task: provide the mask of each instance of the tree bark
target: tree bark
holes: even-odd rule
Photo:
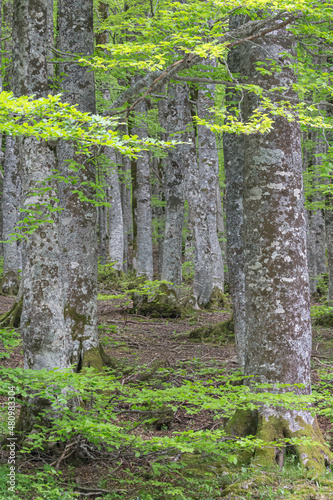
[[[19,220],[20,197],[21,195],[20,191],[21,185],[19,171],[19,156],[18,139],[8,135],[6,138],[6,147],[4,167],[4,177],[2,203],[3,224],[2,237],[4,241],[9,241]],[[5,243],[3,252],[4,258],[4,262],[2,286],[2,292],[10,294],[18,292],[19,277],[18,273],[20,266],[20,249],[19,240]]]
[[[109,238],[108,259],[115,264],[113,266],[117,272],[123,272],[124,244],[124,235],[123,218],[120,187],[118,170],[117,155],[115,150],[107,147],[105,153],[108,160],[107,173],[107,180],[109,189],[110,197],[109,201],[111,205],[109,209]]]
[[[218,185],[219,165],[216,140],[215,133],[205,126],[198,125],[198,151],[199,171],[200,185],[203,201],[204,199],[207,212],[207,220],[211,252],[210,255],[212,262],[211,262],[213,294],[219,297],[224,290],[224,268],[221,249],[219,244],[217,230],[217,204],[216,193]],[[214,106],[215,90],[215,85],[206,85],[205,89],[199,89],[197,97],[197,112],[199,118],[204,119],[212,124],[214,123],[214,116],[209,110]],[[214,61],[210,63],[214,68],[217,62]],[[204,64],[210,64],[206,60]]]
[[[73,188],[71,184],[60,183],[60,198],[63,209],[61,213],[61,237],[63,268],[62,274],[65,285],[65,316],[66,326],[71,338],[70,359],[77,369],[88,365],[100,368],[103,364],[99,351],[99,342],[97,332],[97,210],[92,203],[80,200],[77,194],[73,193]],[[58,4],[59,25],[58,50],[92,56],[94,47],[93,30],[93,0],[60,0]],[[81,111],[94,113],[96,108],[95,97],[94,74],[85,67],[69,63],[60,64],[60,73],[64,74],[61,85],[66,101],[72,104],[76,104]],[[96,183],[96,171],[91,158],[84,155],[78,155],[72,145],[63,141],[58,146],[57,152],[60,172],[66,177],[72,174],[68,161],[73,160],[79,164],[77,173],[79,188],[88,199],[94,199],[94,192],[89,183]]]
[[[150,175],[150,166],[149,155],[147,151],[141,151],[138,155],[137,159],[132,159],[133,204],[132,202],[133,216],[133,266],[138,276],[143,276],[151,280],[153,277],[153,257],[152,234],[152,221],[151,198]],[[132,135],[137,135],[139,139],[147,138],[147,131],[145,125],[140,125],[134,124],[131,131]],[[147,109],[146,101],[142,101],[135,107],[135,111],[144,120]]]
[[[131,264],[129,258],[129,245],[133,238],[132,232],[133,230],[132,209],[131,206],[131,192],[130,188],[131,182],[131,162],[129,158],[125,156],[122,156],[121,160],[121,164],[120,171],[121,169],[120,184],[121,198],[123,219],[124,239],[124,244],[123,271],[127,272]]]
[[[200,187],[200,176],[198,162],[196,143],[196,137],[193,125],[192,114],[192,107],[188,92],[184,99],[184,119],[186,126],[186,131],[183,137],[184,144],[182,145],[185,174],[186,195],[189,209],[188,214],[188,224],[194,249],[194,269],[193,292],[193,306],[197,308],[201,306],[205,306],[209,301],[213,290],[212,273],[212,261],[210,256],[211,248],[207,219],[207,211]]]
[[[182,245],[184,213],[184,174],[183,151],[182,144],[174,148],[169,150],[164,172],[164,190],[166,203],[165,212],[165,230],[164,234],[162,266],[161,278],[172,283],[177,286],[181,285],[182,279]],[[160,107],[161,116],[160,117],[161,124],[165,127],[167,141],[172,133],[173,139],[182,140],[182,134],[185,128],[184,113],[184,108],[183,104],[188,92],[186,86],[179,84],[169,84],[167,94],[167,99],[162,101]]]
[[[245,364],[246,340],[245,307],[245,288],[243,235],[244,219],[243,212],[244,150],[244,136],[224,133],[223,144],[226,184],[225,208],[226,212],[227,247],[227,257],[230,293],[233,307],[233,313],[238,362],[242,368]],[[227,63],[231,73],[245,73],[244,63],[247,57],[247,45],[242,45],[231,50],[228,55]],[[234,113],[234,108],[239,106],[242,96],[231,87],[227,88],[226,99],[229,113]],[[238,15],[230,18],[230,28],[235,28],[245,22],[245,16]]]
[[[303,197],[301,142],[300,125],[278,116],[270,133],[246,135],[244,144],[244,254],[246,325],[247,346],[245,360],[245,376],[251,376],[256,381],[274,385],[274,392],[293,390],[298,394],[311,394],[310,368],[311,340],[310,302],[306,247],[306,230]],[[295,445],[295,450],[300,462],[308,468],[322,471],[329,453],[321,435],[315,418],[307,411],[288,410],[282,407],[269,407],[264,405],[258,411],[257,437],[271,441],[285,437],[307,437],[323,443],[319,446]],[[284,29],[275,32],[273,40],[268,37],[248,47],[247,57],[244,63],[248,78],[246,83],[254,85],[259,84],[266,89],[284,84],[291,89],[296,80],[290,61],[281,54],[294,52],[292,34]],[[269,466],[284,463],[280,452],[273,447],[257,449],[255,459],[258,464]],[[274,72],[270,75],[262,75],[255,70],[257,62],[266,60],[267,52],[280,64],[281,72]],[[259,105],[258,97],[251,92],[243,98],[246,119]],[[291,384],[291,388],[279,388],[274,384]],[[292,384],[303,384],[296,387]]]
[[[310,196],[310,202],[315,203],[318,207],[308,211],[308,262],[310,282],[310,291],[312,295],[316,294],[318,285],[318,280],[320,276],[326,273],[325,236],[325,222],[323,210],[324,202],[324,196],[319,192]],[[322,158],[316,155],[325,154],[326,146],[318,131],[312,131],[309,136],[313,143],[313,149],[308,153],[309,162],[308,167],[313,177],[313,187],[315,188],[320,182],[320,166],[322,162]]]
[[[22,189],[23,207],[31,211],[30,204],[40,209],[43,217],[49,218],[52,214],[53,223],[46,222],[38,225],[34,232],[28,235],[24,246],[25,256],[25,263],[23,271],[23,308],[21,322],[21,331],[23,339],[25,367],[35,369],[49,369],[69,366],[68,345],[63,313],[64,307],[60,270],[60,256],[58,222],[58,212],[48,213],[42,204],[49,204],[56,208],[56,202],[51,198],[56,196],[56,182],[50,179],[56,166],[54,147],[50,143],[30,137],[25,137],[19,140],[19,149],[22,177]],[[48,25],[47,17],[48,9],[48,0],[23,0],[14,3],[13,36],[13,88],[15,96],[35,94],[37,98],[46,96],[49,91],[47,77]],[[42,195],[36,191],[42,181],[51,189]]]

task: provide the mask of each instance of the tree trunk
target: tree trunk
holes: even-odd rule
[[[161,278],[172,283],[178,287],[182,281],[182,246],[184,211],[184,174],[183,151],[182,144],[174,148],[169,150],[164,173],[164,190],[166,203],[165,212],[165,230],[164,234],[162,267]],[[185,128],[183,103],[188,91],[186,87],[180,84],[170,84],[168,87],[168,98],[162,101],[160,107],[161,115],[160,119],[161,123],[165,128],[167,141],[172,133],[174,139],[182,140],[182,134]]]
[[[2,203],[3,225],[2,237],[4,241],[10,240],[11,236],[15,231],[14,230],[19,220],[20,197],[21,195],[20,190],[19,159],[18,139],[8,135],[6,139],[6,147],[4,169],[4,177]],[[12,294],[17,293],[19,280],[18,273],[20,262],[19,251],[20,253],[20,246],[17,239],[15,241],[4,244],[4,262],[2,286],[2,292]]]
[[[111,205],[109,209],[109,238],[108,259],[114,263],[114,269],[118,272],[123,272],[124,244],[124,234],[123,219],[121,197],[119,178],[118,171],[117,156],[115,150],[107,147],[105,153],[108,160],[107,173],[107,179],[110,195],[109,201]]]
[[[101,265],[105,265],[107,261],[107,243],[108,239],[107,232],[107,206],[98,206],[98,239],[99,245],[98,256],[99,254]]]
[[[215,133],[208,128],[202,125],[198,125],[198,149],[199,171],[200,186],[202,198],[205,202],[205,206],[207,211],[207,220],[210,244],[210,252],[213,290],[212,291],[213,296],[219,297],[224,292],[224,268],[221,248],[218,240],[217,227],[217,204],[216,193],[218,185],[219,165],[216,140]],[[215,90],[215,85],[206,85],[204,89],[199,89],[197,96],[197,111],[198,117],[214,124],[214,115],[208,110],[214,106]],[[217,63],[214,61],[210,64],[215,67]]]
[[[43,204],[56,207],[56,202],[51,198],[56,196],[56,181],[48,180],[56,166],[54,147],[47,142],[30,137],[25,137],[19,140],[19,149],[22,177],[22,189],[23,207],[27,209],[31,203],[42,211],[42,215],[37,215],[38,219],[52,217],[53,223],[46,222],[38,225],[34,232],[28,235],[24,246],[25,256],[25,263],[23,271],[23,308],[21,322],[21,330],[23,341],[25,367],[33,369],[49,369],[69,366],[68,345],[63,313],[64,306],[60,270],[60,256],[58,222],[58,212],[48,213]],[[46,96],[49,92],[47,77],[47,56],[49,35],[47,27],[48,0],[22,0],[14,3],[13,38],[13,75],[13,88],[15,95],[29,95],[34,94],[37,98]],[[36,191],[41,181],[51,189],[42,195]]]
[[[320,192],[311,195],[309,201],[318,206],[308,211],[308,262],[310,282],[310,291],[312,295],[316,294],[318,285],[318,280],[320,276],[326,273],[325,237],[325,222],[323,210],[324,201],[324,197]],[[312,181],[314,189],[320,182],[320,166],[322,163],[322,157],[316,156],[326,152],[326,146],[318,131],[311,131],[310,138],[314,144],[312,151],[308,154],[309,162],[307,166],[313,177]]]
[[[205,205],[205,201],[202,197],[202,192],[200,188],[200,178],[196,146],[196,138],[192,118],[192,108],[188,93],[187,93],[184,100],[184,119],[186,126],[186,132],[183,136],[183,159],[186,178],[186,193],[189,209],[188,224],[193,241],[194,253],[193,307],[205,306],[209,302],[213,290],[212,273],[212,261],[210,255],[211,250],[207,219],[207,213]]]
[[[130,266],[129,255],[129,245],[132,240],[133,223],[132,219],[131,198],[131,192],[130,188],[131,184],[131,162],[129,158],[125,156],[122,156],[121,167],[120,185],[121,197],[123,219],[124,239],[124,244],[123,271],[127,272]]]
[[[225,203],[227,239],[227,257],[230,293],[233,307],[233,312],[238,361],[240,367],[244,367],[245,363],[246,339],[245,310],[245,277],[244,272],[243,217],[243,200],[244,136],[225,133],[223,139],[224,162],[225,166],[226,190]],[[247,45],[240,45],[229,52],[227,61],[230,72],[235,73],[244,72],[243,65],[247,57]],[[234,108],[238,106],[242,96],[235,92],[234,87],[227,88],[226,99],[229,113],[234,113]],[[245,16],[238,15],[230,18],[230,29],[236,28],[245,22]]]
[[[152,235],[152,221],[151,200],[150,177],[150,167],[149,154],[145,151],[141,151],[138,155],[137,159],[132,160],[133,203],[132,205],[133,211],[133,266],[136,271],[138,276],[144,276],[149,279],[153,279],[153,258]],[[132,135],[137,135],[139,139],[147,138],[147,131],[145,125],[141,125],[134,124],[131,131]],[[147,106],[145,101],[141,101],[135,108],[135,111],[144,121],[147,110]]]
[[[97,332],[97,210],[92,203],[80,200],[77,194],[73,193],[73,188],[71,184],[60,183],[60,203],[64,209],[61,213],[61,238],[63,265],[63,278],[65,285],[65,316],[66,326],[72,340],[70,351],[71,362],[79,369],[85,366],[101,367],[103,363],[99,351],[99,342]],[[89,55],[93,54],[93,0],[60,0],[58,4],[59,26],[58,47],[60,51]],[[80,111],[95,113],[95,99],[94,74],[85,67],[69,63],[60,64],[60,73],[64,75],[61,86],[67,102],[78,105]],[[96,174],[94,163],[86,156],[76,154],[73,146],[63,141],[58,145],[58,159],[60,172],[65,176],[72,175],[68,161],[73,160],[79,164],[77,175],[79,188],[88,199],[94,199],[94,192],[89,183],[96,183]]]
[[[245,135],[244,146],[244,253],[246,325],[247,346],[245,360],[245,375],[253,377],[255,381],[273,384],[291,384],[292,388],[273,388],[274,392],[293,390],[298,394],[311,394],[310,369],[311,341],[310,302],[306,247],[306,231],[303,198],[301,143],[300,125],[278,116],[270,133]],[[329,451],[323,441],[315,418],[307,411],[288,410],[282,407],[269,407],[264,405],[258,411],[258,421],[257,436],[265,441],[274,441],[286,437],[306,437],[323,443],[319,446],[295,445],[294,449],[301,463],[318,471],[323,471]],[[267,37],[248,47],[247,57],[244,62],[248,85],[259,84],[266,89],[282,85],[291,87],[297,82],[290,61],[282,53],[294,51],[292,34],[284,29],[274,32],[274,40]],[[266,447],[256,450],[256,464],[270,466],[283,463],[281,452],[273,447]],[[280,64],[281,71],[264,76],[255,70],[257,62],[266,60],[267,52]],[[258,106],[258,97],[249,93],[243,98],[246,119]],[[292,384],[303,384],[296,387]]]

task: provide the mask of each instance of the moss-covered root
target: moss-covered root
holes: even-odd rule
[[[202,327],[192,330],[190,334],[189,338],[195,340],[199,340],[202,342],[225,342],[229,341],[234,335],[234,327],[233,316],[228,321],[222,322],[206,327]]]
[[[316,474],[322,473],[325,469],[327,463],[331,463],[333,458],[329,449],[325,443],[316,419],[307,412],[283,411],[283,415],[277,416],[265,410],[260,412],[256,437],[266,443],[271,442],[281,442],[281,446],[264,446],[256,449],[253,461],[254,464],[265,467],[279,466],[283,466],[286,448],[285,439],[297,439],[305,442],[287,444],[290,451],[296,455],[300,463],[308,470]]]
[[[133,293],[132,297],[133,303],[133,308],[130,312],[157,318],[176,318],[181,317],[188,312],[180,303],[176,290],[163,283],[162,283],[159,288],[158,292],[152,300],[145,296]]]
[[[0,327],[5,328],[5,327],[12,328],[18,328],[20,325],[21,316],[22,312],[23,304],[23,299],[22,297],[17,301],[15,302],[10,310],[6,313],[0,317]]]
[[[115,369],[119,368],[122,366],[120,362],[115,359],[110,357],[104,350],[100,343],[98,347],[94,347],[88,350],[83,353],[82,365],[78,369],[79,372],[81,368],[87,368],[91,367],[96,369],[100,371],[106,366]]]

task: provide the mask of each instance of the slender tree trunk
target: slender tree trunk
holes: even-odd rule
[[[200,187],[200,178],[196,145],[196,138],[192,118],[192,108],[188,93],[187,92],[183,102],[184,112],[184,119],[186,131],[183,137],[184,144],[182,145],[185,174],[186,195],[189,209],[188,224],[191,237],[193,241],[194,253],[194,265],[193,296],[193,307],[205,306],[210,300],[213,288],[212,275],[212,261],[210,255],[211,250],[207,219],[207,213],[205,204]]]
[[[99,248],[98,252],[100,259],[101,265],[105,265],[107,261],[107,244],[108,240],[107,229],[107,207],[103,206],[98,206],[98,232]]]
[[[97,211],[92,203],[80,200],[77,194],[73,193],[72,185],[63,183],[60,187],[60,196],[61,204],[64,209],[61,214],[61,236],[63,267],[63,278],[65,285],[65,316],[66,326],[72,340],[70,349],[71,361],[79,369],[83,366],[93,366],[99,369],[102,365],[97,329]],[[93,54],[93,0],[59,0],[58,6],[59,26],[58,47],[60,51],[89,55]],[[86,68],[75,64],[65,63],[60,66],[60,72],[64,75],[61,86],[67,102],[77,105],[81,111],[94,113],[96,108],[95,101],[94,74]],[[59,144],[57,152],[60,172],[67,177],[72,172],[67,161],[72,160],[80,164],[77,174],[80,189],[88,199],[94,198],[94,192],[88,183],[97,181],[94,164],[86,155],[76,155],[72,145],[63,141]]]
[[[144,276],[151,280],[153,276],[153,257],[152,234],[151,188],[150,187],[150,167],[149,154],[145,151],[141,151],[136,160],[132,160],[133,203],[133,234],[134,238],[133,245],[133,266],[136,271],[138,276]],[[144,126],[138,126],[135,124],[131,131],[132,135],[137,135],[139,139],[147,137],[147,132]],[[135,112],[144,117],[147,111],[147,106],[145,101],[141,101],[135,108]]]
[[[56,166],[54,146],[44,141],[28,137],[19,140],[19,150],[21,166],[23,207],[27,208],[32,203],[48,218],[52,215],[54,223],[41,223],[34,232],[28,235],[24,246],[25,256],[25,263],[23,271],[23,307],[21,323],[21,330],[23,341],[25,367],[35,369],[51,369],[55,367],[67,367],[69,363],[68,345],[63,313],[64,307],[63,292],[61,284],[58,221],[58,212],[47,213],[42,204],[57,205],[51,197],[56,197],[56,182],[50,179]],[[48,7],[48,0],[23,0],[14,3],[13,40],[14,47],[13,68],[13,88],[15,95],[28,95],[35,94],[36,98],[46,96],[49,92],[47,79],[48,23],[47,19]],[[42,180],[50,190],[43,194],[34,191],[39,187]]]
[[[246,340],[245,307],[245,287],[243,229],[244,222],[243,215],[244,139],[244,135],[224,134],[223,144],[226,184],[225,206],[226,214],[227,248],[227,257],[230,293],[233,307],[234,326],[239,366],[244,367],[245,362]],[[243,65],[247,57],[247,45],[240,45],[229,52],[227,61],[230,72],[235,73],[244,72]],[[236,93],[233,88],[227,88],[226,100],[229,112],[234,114],[234,107],[237,107],[242,96]],[[233,16],[230,20],[230,29],[236,28],[245,22],[245,16]]]
[[[107,173],[107,180],[109,189],[110,197],[109,201],[111,205],[109,209],[109,240],[108,257],[111,262],[114,262],[114,269],[119,272],[123,272],[124,244],[124,234],[123,219],[121,197],[119,178],[118,171],[117,156],[115,150],[108,147],[105,152],[108,160]]]
[[[327,254],[328,271],[329,275],[328,280],[328,297],[329,305],[333,307],[333,199],[332,195],[326,195],[326,199],[325,201],[326,205],[325,212],[325,230],[326,234]]]
[[[246,338],[245,375],[253,377],[255,381],[277,384],[301,384],[293,388],[297,394],[311,394],[310,368],[311,340],[310,302],[306,247],[306,230],[303,197],[301,143],[300,127],[296,122],[291,123],[285,118],[277,117],[272,132],[245,136],[244,147],[244,258],[246,309]],[[307,437],[323,443],[319,447],[306,445],[294,445],[295,451],[300,461],[308,468],[323,471],[329,451],[325,446],[316,420],[310,412],[291,410],[263,405],[258,411],[257,437],[271,441],[287,437]],[[297,82],[289,60],[282,53],[293,53],[292,34],[284,29],[275,32],[272,41],[269,36],[249,47],[244,65],[250,86],[258,84],[267,89],[283,84],[289,88]],[[270,466],[283,462],[282,452],[273,447],[256,450],[256,463]],[[255,70],[257,62],[266,60],[267,52],[280,64],[281,72],[263,76]],[[244,97],[245,118],[258,107],[258,98],[252,93]],[[275,387],[275,393],[290,390]]]
[[[198,149],[199,171],[200,187],[202,195],[202,199],[204,199],[207,212],[207,220],[210,244],[211,257],[212,283],[213,289],[212,293],[218,297],[224,290],[224,268],[221,249],[218,239],[217,226],[217,204],[216,193],[218,185],[219,165],[216,140],[215,134],[207,127],[198,124]],[[214,116],[209,110],[214,106],[215,90],[215,85],[206,85],[205,89],[199,89],[197,97],[197,109],[198,117],[214,124]],[[215,60],[211,65],[216,66]]]
[[[131,198],[131,160],[127,157],[123,156],[121,161],[120,182],[121,199],[122,207],[123,220],[124,238],[124,255],[123,259],[124,263],[123,268],[124,272],[127,272],[130,266],[129,255],[129,245],[132,240],[133,223],[132,219]]]
[[[164,190],[166,202],[165,215],[165,228],[163,246],[162,270],[161,274],[162,280],[170,281],[177,286],[181,285],[182,277],[182,246],[184,211],[184,174],[183,151],[182,144],[174,148],[169,150],[164,173]],[[184,108],[183,104],[188,92],[187,87],[180,84],[170,84],[168,87],[168,99],[162,101],[160,109],[162,115],[160,119],[166,130],[166,136],[168,137],[172,134],[178,134],[176,137],[182,140],[182,134],[185,128],[184,115]]]
[[[6,139],[6,147],[4,169],[4,177],[2,203],[3,223],[2,237],[4,241],[10,240],[12,234],[15,232],[14,229],[19,220],[20,197],[21,195],[20,191],[21,185],[19,171],[19,156],[18,139],[8,135]],[[17,292],[18,288],[18,272],[20,265],[19,250],[20,248],[17,240],[10,243],[4,243],[4,262],[2,288],[3,292],[12,294]]]
[[[308,219],[308,262],[310,282],[310,290],[311,294],[316,294],[318,285],[318,277],[326,273],[325,238],[325,222],[323,210],[324,200],[324,196],[320,193],[314,193],[310,198],[310,202],[318,205],[318,207],[308,211],[307,215]],[[308,165],[313,177],[313,188],[320,183],[320,166],[322,162],[322,158],[316,155],[325,154],[326,146],[318,131],[311,131],[310,138],[314,144],[313,149],[308,155],[310,161]]]

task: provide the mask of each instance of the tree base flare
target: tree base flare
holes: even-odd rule
[[[333,455],[325,443],[316,418],[311,416],[309,412],[280,409],[273,409],[264,407],[258,411],[238,410],[226,426],[227,433],[233,437],[245,437],[251,434],[264,442],[263,446],[257,447],[253,453],[249,451],[241,453],[240,461],[244,463],[252,460],[253,465],[264,468],[283,467],[286,454],[292,454],[296,456],[300,464],[316,475],[322,473],[326,468],[327,464],[333,462]],[[294,443],[290,440],[299,440],[299,443]]]

